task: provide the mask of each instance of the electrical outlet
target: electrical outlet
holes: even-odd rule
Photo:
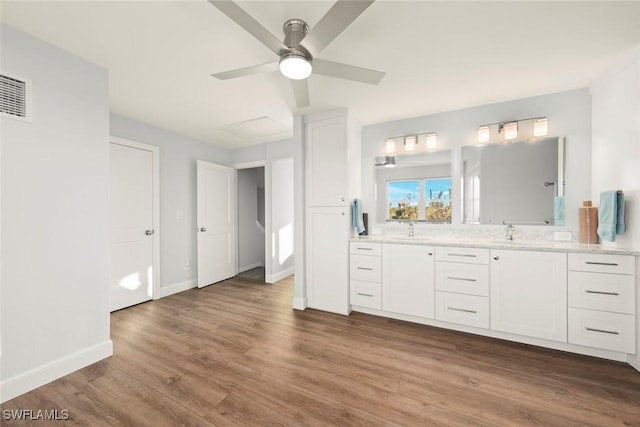
[[[184,263],[184,270],[189,270],[191,267],[191,260],[185,260]]]

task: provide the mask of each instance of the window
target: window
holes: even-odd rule
[[[415,180],[387,181],[387,193],[388,211],[387,220],[406,220],[423,221],[431,223],[451,223],[451,177],[444,178],[434,178]]]

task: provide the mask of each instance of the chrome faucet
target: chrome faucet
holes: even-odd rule
[[[507,224],[505,230],[505,239],[508,241],[513,241],[513,233],[515,229],[515,227],[511,224]]]
[[[410,220],[409,223],[409,237],[414,237],[414,226],[413,221]]]

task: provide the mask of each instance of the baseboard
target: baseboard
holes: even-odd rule
[[[7,379],[0,383],[0,403],[3,403],[14,398],[62,377],[108,357],[113,354],[113,344],[110,339],[104,342],[90,347],[24,373]]]
[[[197,279],[191,279],[186,281],[166,286],[161,287],[159,293],[159,298],[161,298],[174,294],[190,289],[197,287]]]
[[[292,267],[277,273],[266,275],[265,280],[266,283],[274,283],[283,279],[290,276],[290,275],[294,274],[294,267]]]
[[[257,262],[246,266],[240,267],[238,267],[238,272],[240,273],[259,267],[264,267],[264,263],[262,262]]]
[[[631,360],[631,358],[628,358],[626,362],[636,370],[639,372],[640,372],[640,364],[638,364],[638,362],[634,360]]]
[[[307,307],[307,302],[306,298],[294,297],[293,302],[293,309],[298,310],[305,310]]]

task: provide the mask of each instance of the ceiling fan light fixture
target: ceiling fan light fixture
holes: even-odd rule
[[[311,61],[304,56],[296,53],[292,53],[284,56],[280,59],[279,66],[281,73],[287,78],[295,80],[302,80],[308,78],[312,71]]]

